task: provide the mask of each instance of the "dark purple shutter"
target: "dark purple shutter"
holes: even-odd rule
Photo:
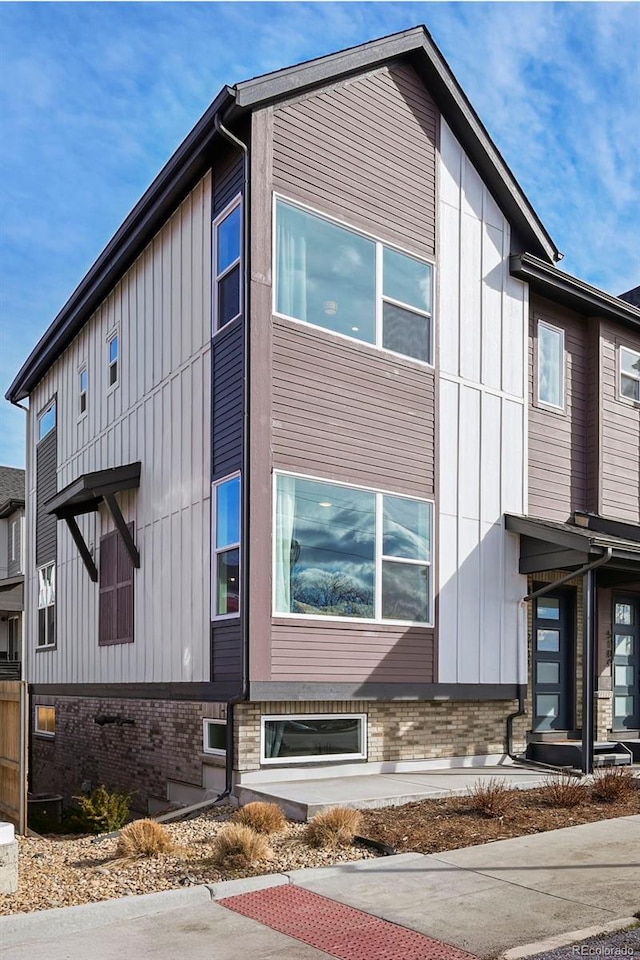
[[[100,538],[99,603],[99,645],[105,645],[133,641],[133,564],[120,535],[116,530]],[[128,524],[129,530],[133,535],[134,525]]]

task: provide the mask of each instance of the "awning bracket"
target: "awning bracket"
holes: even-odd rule
[[[66,515],[64,518],[69,530],[91,579],[94,583],[98,581],[98,572],[93,559],[74,516]]]

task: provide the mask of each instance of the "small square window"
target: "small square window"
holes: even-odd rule
[[[51,738],[55,737],[56,729],[56,711],[55,707],[51,706],[36,705],[35,710],[35,731],[38,735]]]
[[[203,752],[209,754],[221,756],[226,756],[226,751],[227,724],[225,720],[217,719],[203,719]]]

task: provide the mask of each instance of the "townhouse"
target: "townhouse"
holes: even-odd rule
[[[426,30],[420,27],[223,89],[138,203],[25,362],[6,395],[12,403],[27,399],[26,670],[32,701],[31,787],[70,795],[97,783],[134,790],[140,809],[292,777],[325,776],[494,760],[508,754],[589,768],[594,760],[638,759],[640,692],[640,310],[633,297],[615,298],[558,270],[560,254]]]
[[[0,681],[20,679],[23,635],[23,589],[24,577],[25,471],[0,465]]]

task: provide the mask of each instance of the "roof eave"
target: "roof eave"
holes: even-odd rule
[[[559,270],[555,267],[529,253],[511,255],[510,262],[510,271],[513,276],[527,282],[534,291],[538,293],[588,315],[598,316],[640,327],[640,309],[581,280]]]

